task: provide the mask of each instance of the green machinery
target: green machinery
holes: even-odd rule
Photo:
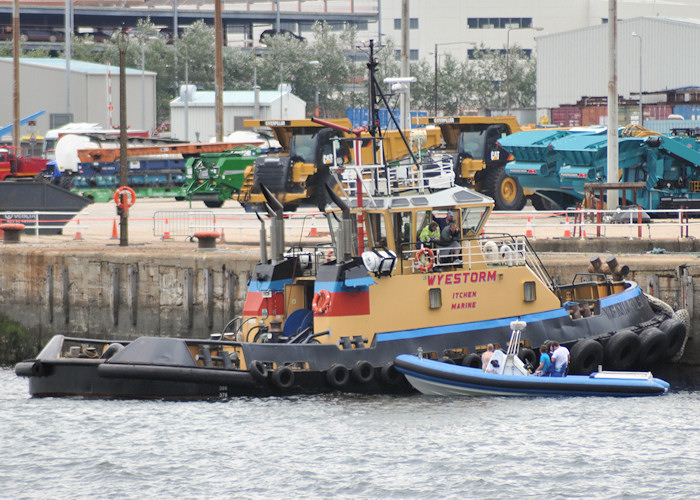
[[[233,195],[239,192],[245,180],[246,167],[252,166],[262,150],[254,146],[242,145],[225,151],[214,153],[203,153],[196,157],[189,158],[185,165],[185,198],[189,201],[203,201],[208,208],[220,208],[226,200],[233,199]]]

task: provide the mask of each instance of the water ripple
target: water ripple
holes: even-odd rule
[[[28,398],[25,379],[16,378],[11,370],[0,370],[0,481],[2,498],[324,498],[501,498],[515,494],[520,498],[695,498],[696,478],[700,476],[700,423],[696,418],[700,396],[694,391],[682,391],[658,398],[603,399],[597,398],[451,398],[329,395],[281,398],[239,398],[218,402],[179,402]]]

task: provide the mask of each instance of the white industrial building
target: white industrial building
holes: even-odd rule
[[[535,39],[545,34],[553,34],[602,25],[607,22],[609,1],[605,0],[478,0],[442,0],[435,2],[420,0],[408,0],[410,60],[433,60],[436,44],[440,55],[450,52],[457,57],[464,57],[476,45],[499,50],[516,44],[527,50],[535,50]],[[659,17],[685,19],[700,19],[700,1],[696,0],[617,0],[617,16],[619,21],[629,20],[640,17]],[[401,35],[402,0],[378,0],[379,16],[378,25],[357,34],[362,39],[381,36],[382,40],[390,37],[400,49]],[[571,58],[572,52],[566,55]]]
[[[625,99],[638,99],[640,84],[640,63],[643,104],[661,102],[666,96],[658,93],[667,90],[700,86],[700,20],[690,22],[669,19],[644,17],[619,21],[617,31],[617,78],[618,94]],[[565,32],[537,37],[537,106],[540,116],[548,109],[563,105],[574,105],[583,97],[608,96],[608,28],[606,24]]]
[[[71,113],[73,122],[99,123],[103,128],[119,127],[119,67],[73,60],[70,64],[70,108],[68,101],[66,70],[66,60],[57,58],[20,58],[20,119],[45,109],[46,113],[37,119],[36,134],[43,135],[50,127],[50,116]],[[126,68],[127,124],[131,130],[154,129],[156,125],[156,73]],[[0,107],[0,127],[13,123],[13,58],[0,58],[0,93],[3,103]],[[109,111],[110,101],[113,109]]]
[[[244,130],[243,120],[253,118],[262,120],[277,119],[299,119],[306,118],[306,102],[290,92],[290,85],[283,85],[277,90],[259,90],[256,104],[256,91],[223,91],[223,135],[226,136],[235,131]],[[171,137],[192,142],[207,142],[216,135],[215,91],[197,91],[190,94],[186,103],[183,96],[170,101]],[[187,104],[187,113],[184,111]]]

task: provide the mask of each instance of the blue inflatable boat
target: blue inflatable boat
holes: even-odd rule
[[[516,370],[509,373],[487,373],[478,368],[462,366],[426,359],[413,355],[400,355],[395,360],[395,366],[419,392],[429,395],[454,396],[565,396],[579,395],[602,396],[640,396],[661,395],[669,390],[669,384],[663,380],[653,377],[651,372],[629,372],[603,371],[595,372],[588,376],[575,375],[562,377],[543,377],[523,374]]]

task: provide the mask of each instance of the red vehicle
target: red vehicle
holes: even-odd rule
[[[0,146],[0,182],[10,178],[34,177],[46,169],[48,160],[42,158],[28,157],[24,157],[24,151],[22,147],[4,146]]]

